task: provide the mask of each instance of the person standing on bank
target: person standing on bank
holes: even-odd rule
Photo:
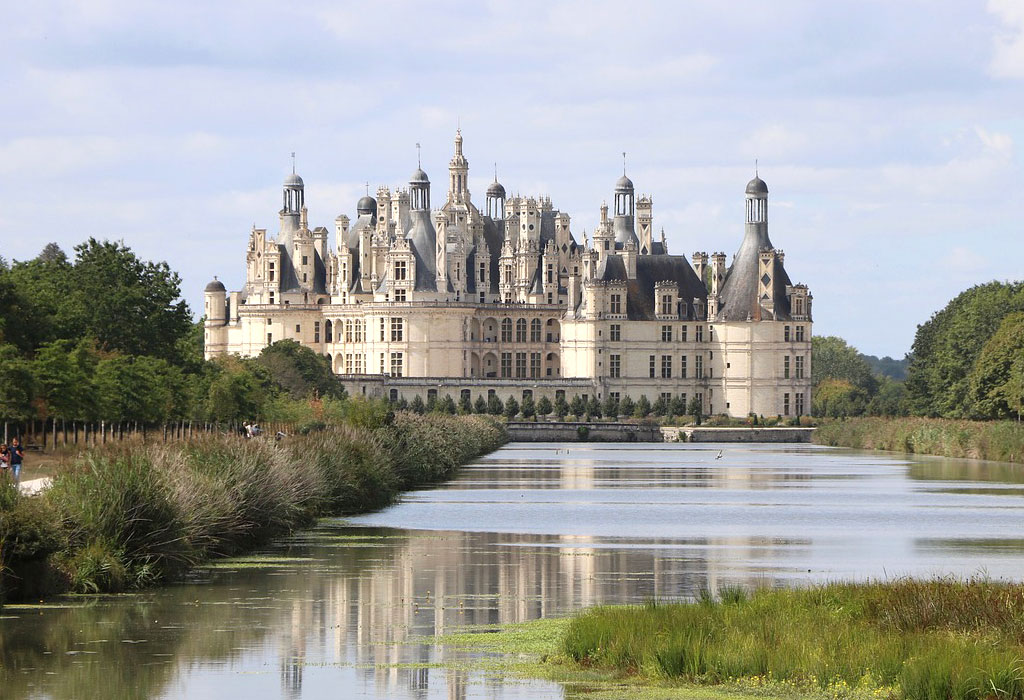
[[[6,479],[9,478],[10,472],[10,462],[11,454],[6,443],[0,444],[0,478]]]
[[[20,476],[24,455],[23,448],[18,437],[14,437],[11,442],[10,451],[11,455],[10,460],[11,469],[15,484],[20,483]]]

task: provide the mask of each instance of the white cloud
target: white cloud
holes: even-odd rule
[[[1003,25],[1003,30],[993,38],[993,53],[990,65],[990,71],[995,77],[1010,78],[1024,78],[1024,4],[1019,0],[988,0],[988,10],[999,18]]]

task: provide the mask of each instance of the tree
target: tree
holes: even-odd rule
[[[688,414],[693,416],[695,424],[699,426],[702,424],[703,416],[703,408],[701,400],[696,395],[690,399],[687,411]]]
[[[340,398],[344,393],[343,387],[332,370],[329,358],[319,355],[311,349],[294,340],[288,339],[278,341],[264,348],[255,361],[267,370],[280,389],[293,399],[306,399],[314,396]]]
[[[410,404],[410,410],[414,413],[422,415],[426,412],[426,408],[422,398],[420,395],[416,395],[413,399]]]
[[[570,413],[578,418],[583,415],[585,408],[583,401],[580,395],[575,395],[569,403],[569,413]]]
[[[601,411],[604,416],[610,418],[616,418],[619,413],[619,401],[616,399],[609,393],[606,397],[601,407]]]
[[[651,407],[651,412],[657,416],[665,416],[668,410],[668,401],[663,396],[659,396]]]
[[[596,396],[591,396],[588,401],[585,408],[586,414],[592,418],[601,418],[602,414],[601,405]]]
[[[477,397],[473,405],[473,412],[477,414],[484,414],[488,412],[487,402],[484,398],[482,394],[477,396]]]
[[[426,412],[438,412],[438,402],[436,392],[428,392],[428,395],[425,407]]]
[[[439,402],[439,411],[452,415],[456,414],[456,405],[453,399],[450,395],[446,394],[443,400]]]
[[[870,365],[863,355],[855,348],[847,344],[844,339],[833,336],[824,337],[816,336],[812,338],[812,356],[811,371],[812,387],[816,387],[823,381],[829,379],[843,380],[863,390],[868,396],[873,395],[877,387],[877,380],[874,376]],[[793,366],[790,372],[796,372]]]
[[[870,415],[879,416],[904,416],[908,415],[905,386],[904,382],[895,380],[887,376],[882,376],[879,380],[878,388],[875,394],[869,401],[866,412]]]
[[[137,420],[149,423],[155,423],[185,416],[188,407],[184,403],[184,379],[181,370],[159,357],[114,355],[100,360],[95,368],[94,383],[99,415],[108,420]]]
[[[682,394],[678,394],[671,401],[669,407],[670,414],[679,416],[687,414],[687,403]]]
[[[511,420],[515,418],[519,413],[520,408],[518,402],[514,396],[510,396],[504,403],[504,414],[507,419]]]
[[[537,401],[536,413],[543,418],[552,413],[554,407],[547,396],[543,396]]]
[[[34,380],[29,363],[22,358],[17,348],[10,344],[2,344],[0,348],[0,420],[23,420],[33,416],[32,405],[32,399],[34,392]]]
[[[636,404],[634,411],[634,416],[638,418],[644,418],[651,414],[652,408],[650,403],[646,395],[641,395]]]
[[[473,412],[473,406],[468,392],[460,394],[460,397],[458,409],[460,414],[465,415],[469,414]]]
[[[395,404],[395,410],[400,411],[407,411],[409,408],[409,404],[408,400],[404,397],[400,397],[398,401]]]
[[[525,419],[530,420],[536,413],[536,406],[532,394],[527,394],[523,399],[520,409],[520,412]]]
[[[504,411],[504,406],[501,400],[497,396],[496,394],[489,394],[487,401],[488,413],[492,415],[501,415]]]
[[[975,416],[983,418],[996,418],[1019,417],[1020,412],[1021,394],[1016,381],[1018,375],[1024,372],[1024,313],[1016,312],[1006,316],[997,330],[984,345],[969,375],[970,397]]]
[[[868,402],[868,396],[863,389],[844,379],[825,379],[815,389],[812,402],[812,414],[818,416],[824,416],[836,418],[862,415],[866,410]]]
[[[93,389],[93,376],[99,359],[91,339],[83,338],[76,342],[69,339],[55,340],[40,347],[32,363],[32,371],[37,381],[37,389],[44,404],[47,416],[69,419],[99,418],[96,410],[95,393]]]
[[[559,420],[564,420],[570,411],[570,406],[566,401],[563,394],[558,394],[554,403],[554,413]]]
[[[910,362],[907,372],[907,398],[911,412],[917,415],[952,417],[966,417],[974,414],[970,378],[971,371],[984,346],[996,332],[1005,316],[1024,310],[1024,282],[1005,283],[992,282],[974,287],[960,294],[918,328],[910,355]]]
[[[619,409],[620,415],[629,416],[633,416],[635,409],[635,403],[628,394],[620,400]]]
[[[135,355],[149,355],[180,363],[178,340],[189,334],[192,324],[191,315],[186,303],[180,299],[180,277],[168,267],[166,262],[155,263],[142,261],[127,247],[120,243],[91,239],[75,247],[76,257],[69,278],[66,297],[60,301],[62,327],[63,337],[94,336],[103,350]]]

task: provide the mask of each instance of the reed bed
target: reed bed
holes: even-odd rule
[[[977,580],[964,581],[948,579],[921,581],[907,579],[884,583],[825,585],[799,590],[726,590],[717,598],[705,593],[698,602],[593,608],[571,621],[562,641],[563,652],[579,665],[698,684],[746,683],[775,684],[838,696],[859,691],[876,696],[922,700],[981,700],[987,698],[1024,699],[1024,585]]]
[[[343,424],[276,442],[271,439],[243,440],[233,435],[206,435],[178,444],[118,445],[84,452],[56,476],[51,488],[38,497],[22,497],[11,484],[0,484],[0,558],[5,597],[25,597],[65,590],[100,593],[138,588],[176,578],[205,559],[243,552],[274,537],[313,523],[316,517],[351,514],[376,509],[391,503],[401,491],[450,477],[459,465],[499,447],[506,439],[503,425],[487,416],[387,415],[373,425]],[[38,590],[42,580],[53,590]]]
[[[865,449],[873,449],[961,458],[971,458],[1019,463],[1024,462],[1024,424],[1013,421],[993,421],[989,422],[926,418],[899,418],[863,417],[830,422],[818,426],[813,439],[817,444]]]

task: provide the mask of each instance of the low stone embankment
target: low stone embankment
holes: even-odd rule
[[[510,442],[715,442],[810,443],[814,428],[786,427],[770,428],[752,427],[662,427],[651,424],[587,422],[510,422],[506,426]]]
[[[669,442],[775,443],[810,443],[815,428],[796,427],[663,427],[660,430],[664,441]]]

